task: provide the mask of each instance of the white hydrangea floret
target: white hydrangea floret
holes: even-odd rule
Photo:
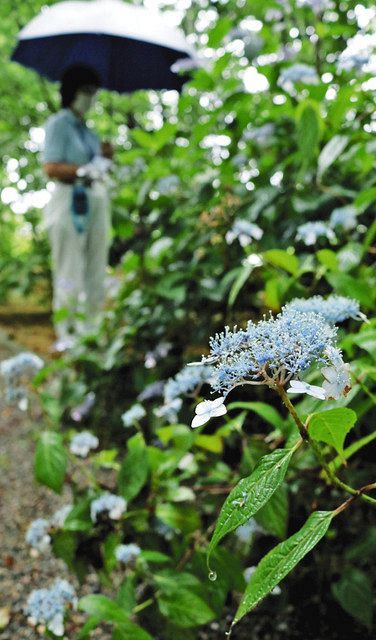
[[[124,564],[130,564],[134,562],[141,552],[141,548],[137,545],[133,543],[128,544],[122,544],[117,546],[115,550],[115,556],[118,561]]]
[[[121,417],[124,427],[130,427],[132,426],[146,416],[146,412],[144,408],[140,403],[136,403],[127,411],[123,413]]]
[[[97,521],[98,517],[101,513],[107,512],[110,519],[119,520],[125,511],[127,507],[127,503],[125,499],[119,496],[109,493],[105,493],[91,503],[90,512],[92,521],[95,522]]]
[[[224,406],[225,397],[222,396],[212,401],[210,400],[205,400],[201,402],[196,406],[195,411],[196,414],[192,421],[191,425],[192,429],[203,425],[211,419],[211,418],[216,417],[223,415],[227,413],[227,409],[225,405]]]
[[[287,390],[287,393],[301,393],[309,395],[322,400],[325,400],[326,398],[325,390],[321,387],[309,384],[303,381],[291,380],[290,382],[290,386]]]
[[[78,456],[82,457],[86,457],[91,449],[95,449],[99,446],[99,441],[97,437],[88,431],[84,431],[73,436],[70,442],[70,452]]]

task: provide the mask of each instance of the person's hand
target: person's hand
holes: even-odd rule
[[[111,160],[113,156],[114,152],[114,148],[112,144],[108,141],[103,141],[101,144],[101,154],[102,156]]]

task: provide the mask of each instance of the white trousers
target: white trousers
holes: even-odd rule
[[[110,230],[110,222],[109,201],[107,191],[103,184],[96,182],[88,189],[89,205],[90,210],[87,230],[81,233],[77,232],[74,226],[71,213],[72,185],[57,183],[50,200],[45,209],[45,221],[51,246],[53,282],[53,309],[56,317],[55,328],[58,338],[63,339],[73,332],[81,332],[87,330],[95,319],[102,306],[104,299],[104,280],[108,257]]]

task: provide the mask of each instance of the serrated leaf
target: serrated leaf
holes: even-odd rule
[[[309,433],[312,438],[318,441],[323,442],[331,446],[343,457],[343,447],[346,436],[356,422],[357,416],[353,410],[346,408],[335,408],[318,413],[312,414],[309,419]]]
[[[36,480],[50,488],[57,493],[60,493],[63,485],[67,464],[67,455],[62,442],[62,438],[61,434],[51,431],[44,431],[41,435],[36,448],[34,470]]]
[[[233,624],[235,624],[264,598],[314,547],[326,533],[335,512],[318,511],[312,513],[301,529],[295,534],[272,549],[261,561],[257,567],[248,585],[234,619]]]
[[[372,586],[368,576],[363,572],[354,568],[348,568],[344,573],[339,581],[333,584],[331,589],[335,598],[346,612],[354,618],[369,627],[372,625],[373,611],[373,599]]]
[[[341,135],[335,135],[322,149],[318,159],[318,164],[317,177],[319,181],[325,172],[336,160],[345,148],[349,140],[347,136]]]
[[[282,482],[284,478],[290,461],[295,449],[293,448],[288,450],[278,449],[260,459],[251,475],[241,480],[228,496],[222,508],[216,524],[216,527],[208,548],[208,564],[212,552],[224,536],[246,522],[265,505]]]

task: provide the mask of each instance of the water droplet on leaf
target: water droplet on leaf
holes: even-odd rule
[[[210,571],[208,575],[209,580],[214,581],[212,582],[216,581],[217,577],[217,576],[216,572],[212,571]]]

